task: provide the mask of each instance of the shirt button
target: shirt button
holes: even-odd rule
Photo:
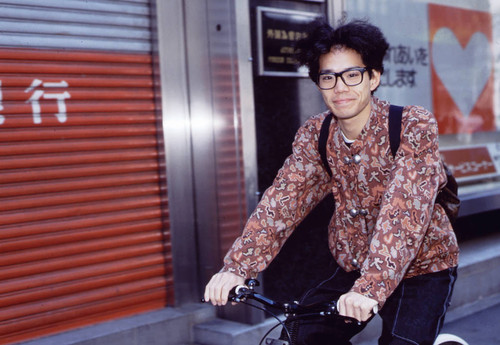
[[[351,209],[349,212],[349,214],[353,217],[354,217],[358,216],[359,212],[357,209]]]
[[[357,154],[353,156],[353,159],[354,163],[359,164],[361,161],[361,156]]]
[[[345,164],[350,164],[351,162],[351,158],[350,158],[347,156],[345,156],[344,159]]]
[[[353,266],[358,269],[360,269],[360,267],[358,261],[356,259],[352,259],[351,263],[352,265]]]
[[[368,211],[365,209],[361,209],[359,212],[360,215],[364,216],[368,215]]]

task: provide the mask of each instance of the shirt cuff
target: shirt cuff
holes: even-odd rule
[[[375,281],[375,279],[372,280],[365,277],[359,277],[355,282],[353,286],[350,291],[355,292],[378,302],[379,308],[383,307],[387,299],[393,290],[389,288],[390,283],[386,281]]]

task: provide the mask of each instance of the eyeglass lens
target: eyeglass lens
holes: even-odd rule
[[[326,73],[320,74],[319,79],[319,87],[322,89],[329,89],[334,88],[337,82],[339,75],[345,85],[350,86],[356,86],[362,82],[363,78],[364,69],[352,69],[339,73]]]

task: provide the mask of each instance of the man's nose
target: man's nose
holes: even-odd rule
[[[337,76],[336,83],[334,87],[334,91],[339,92],[343,92],[349,89],[349,87],[348,87],[340,76]]]

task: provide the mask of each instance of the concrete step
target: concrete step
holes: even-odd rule
[[[196,325],[194,328],[194,339],[197,344],[202,345],[243,345],[258,344],[265,333],[277,324],[277,321],[273,319],[268,319],[263,322],[256,325],[250,325],[217,318],[208,322]],[[271,335],[274,337],[279,337],[279,331],[278,329]]]
[[[447,316],[446,322],[450,322],[467,316],[500,302],[500,233],[483,238],[467,242],[461,245],[461,252],[458,273],[458,279],[456,283],[451,306]],[[214,319],[194,326],[194,338],[196,343],[200,345],[239,345],[258,344],[262,336],[277,322],[271,318],[256,325],[248,325],[220,319]],[[353,345],[375,345],[380,334],[381,326],[381,319],[377,316],[365,329],[362,333],[353,338]]]
[[[206,322],[215,318],[215,310],[207,305],[198,304],[194,305],[188,305],[178,308],[168,308],[102,323],[25,342],[17,345],[119,345],[144,344],[193,345],[192,325]]]

